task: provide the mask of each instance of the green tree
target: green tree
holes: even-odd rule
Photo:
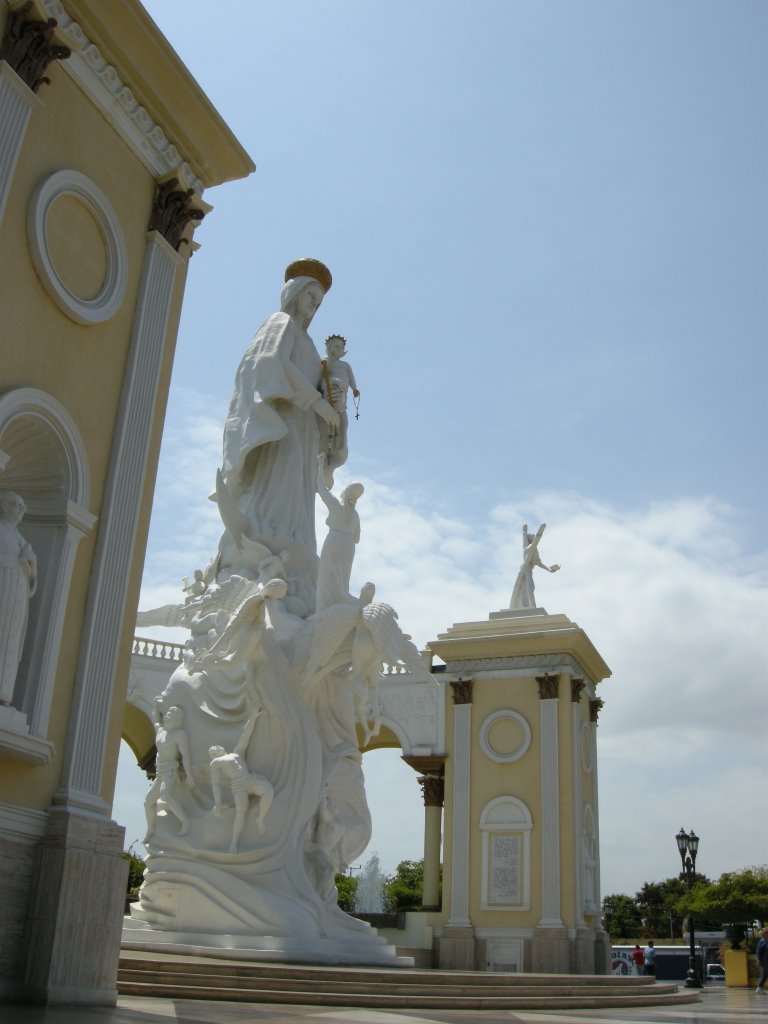
[[[419,910],[422,904],[423,882],[423,860],[414,861],[410,860],[404,860],[399,863],[394,874],[386,879],[383,886],[383,901],[385,911],[391,913],[402,910],[406,911]]]
[[[624,894],[614,894],[603,897],[603,917],[612,940],[620,945],[620,939],[638,938],[642,933],[642,924],[640,912],[634,899]],[[606,905],[610,905],[612,911],[610,915],[606,915]]]
[[[128,896],[136,896],[143,880],[145,869],[145,861],[134,853],[133,845],[129,850],[123,853],[123,858],[129,862],[129,870],[126,890]]]
[[[340,909],[346,913],[353,913],[355,909],[355,903],[358,879],[344,873],[335,875],[335,883],[337,891],[337,903]]]
[[[768,918],[768,865],[760,865],[722,874],[716,882],[702,881],[695,885],[690,894],[684,893],[678,901],[678,913],[692,913],[697,924],[705,920],[716,924],[747,923],[757,920],[762,925]]]
[[[646,883],[636,894],[635,900],[643,923],[643,930],[645,935],[656,937],[682,937],[683,929],[683,917],[678,908],[678,903],[688,891],[687,884],[682,878],[667,878],[664,882]],[[696,882],[709,882],[706,877],[697,873],[695,877]]]

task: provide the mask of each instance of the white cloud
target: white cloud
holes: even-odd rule
[[[516,498],[476,512],[472,524],[449,515],[425,494],[359,475],[367,490],[359,505],[363,530],[353,572],[353,590],[369,579],[377,584],[377,598],[397,607],[401,625],[421,647],[455,622],[483,619],[508,603],[521,555],[521,524],[549,523],[541,543],[542,559],[562,564],[560,573],[536,575],[538,601],[552,613],[563,612],[584,628],[614,673],[599,689],[606,703],[599,720],[600,818],[603,892],[634,891],[644,883],[678,873],[674,835],[682,824],[702,836],[698,867],[709,876],[763,860],[768,838],[758,779],[764,757],[767,719],[765,694],[767,602],[765,561],[742,557],[737,540],[738,513],[719,502],[686,498],[641,509],[621,509],[556,491]],[[221,415],[177,414],[166,430],[141,608],[179,600],[179,577],[202,565],[215,550],[221,530],[215,505],[207,500],[219,459]],[[423,832],[422,805],[414,773],[399,762],[396,753],[365,757],[375,830],[372,844],[388,873],[400,859],[420,857]],[[116,816],[130,816],[122,774]],[[197,411],[205,403],[187,392],[181,405]],[[318,507],[318,539],[324,536],[324,509]],[[351,480],[347,468],[338,474],[337,487]]]

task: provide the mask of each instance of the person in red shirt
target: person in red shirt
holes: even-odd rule
[[[636,945],[631,955],[635,969],[635,973],[639,975],[643,974],[644,955],[643,951],[639,945]]]

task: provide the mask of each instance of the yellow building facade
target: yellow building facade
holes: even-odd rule
[[[0,348],[0,491],[21,495],[27,510],[18,529],[37,557],[37,577],[15,678],[5,677],[8,699],[0,702],[0,842],[7,886],[0,908],[0,999],[113,1002],[124,894],[123,829],[110,819],[114,780],[122,727],[131,645],[159,448],[193,229],[210,209],[201,197],[206,188],[250,174],[254,165],[137,0],[37,0],[25,3],[0,1]]]

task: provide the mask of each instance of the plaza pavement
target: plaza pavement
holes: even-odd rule
[[[768,994],[758,995],[751,989],[729,989],[711,984],[704,988],[700,1003],[668,1007],[611,1010],[535,1011],[395,1011],[266,1004],[162,999],[147,997],[120,997],[116,1007],[37,1007],[0,1005],[0,1023],[5,1024],[584,1024],[589,1021],[595,1024],[768,1024]]]

